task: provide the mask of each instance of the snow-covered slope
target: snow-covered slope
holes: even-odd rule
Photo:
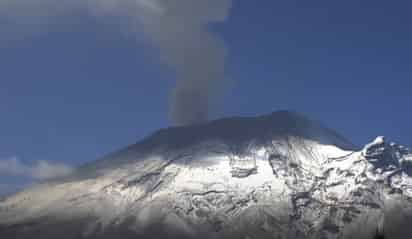
[[[281,111],[270,115],[253,118],[232,118],[215,121],[202,125],[164,129],[136,144],[80,168],[71,177],[47,182],[17,194],[0,203],[0,236],[7,238],[158,238],[257,238],[373,238],[377,234],[392,235],[388,238],[410,238],[408,228],[412,215],[412,158],[407,148],[386,141],[381,136],[360,150],[333,131],[296,113]]]

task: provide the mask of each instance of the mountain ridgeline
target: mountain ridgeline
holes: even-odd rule
[[[409,149],[380,137],[361,148],[355,146],[337,133],[298,113],[287,111],[279,111],[269,115],[245,118],[229,118],[196,125],[163,129],[139,142],[79,168],[71,176],[45,182],[11,196],[0,202],[0,237],[30,239],[38,238],[83,239],[134,238],[223,238],[262,239],[269,238],[290,239],[317,238],[334,239],[357,238],[361,239],[388,238],[410,238],[412,213],[412,157]]]

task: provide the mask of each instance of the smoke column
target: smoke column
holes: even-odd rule
[[[225,58],[226,52],[223,42],[209,28],[209,23],[226,21],[231,7],[231,0],[2,0],[0,4],[0,19],[5,16],[7,21],[17,23],[13,27],[13,32],[18,27],[17,31],[32,30],[37,22],[41,26],[54,21],[55,16],[60,17],[80,10],[102,19],[106,16],[113,15],[126,17],[130,22],[131,30],[143,33],[153,46],[159,49],[161,60],[175,69],[177,78],[175,86],[171,93],[169,101],[171,123],[177,125],[183,125],[199,123],[208,120],[211,105],[222,87],[225,79]]]

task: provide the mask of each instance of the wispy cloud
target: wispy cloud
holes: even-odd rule
[[[53,162],[42,160],[37,161],[33,164],[25,164],[15,157],[3,160],[0,160],[0,175],[2,176],[21,177],[25,177],[34,180],[45,180],[59,177],[64,176],[69,174],[73,171],[72,167],[65,164]]]

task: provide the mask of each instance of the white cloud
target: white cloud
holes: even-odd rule
[[[47,161],[41,160],[42,161],[37,161],[37,163],[31,169],[31,174],[33,178],[42,180],[43,179],[47,179],[54,178],[67,175],[71,173],[73,169],[73,168],[67,165],[58,163],[52,163]]]
[[[61,163],[57,163],[43,160],[36,161],[35,163],[31,165],[23,163],[15,157],[10,159],[0,160],[0,176],[25,177],[35,180],[43,180],[55,178],[63,176],[70,174],[73,170],[73,168],[67,165]]]

